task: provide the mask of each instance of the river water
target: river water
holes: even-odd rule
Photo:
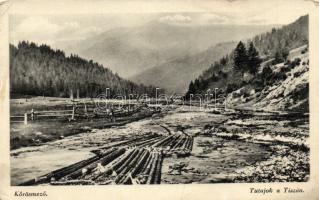
[[[40,146],[23,148],[11,151],[11,184],[16,185],[20,183],[47,173],[51,171],[71,164],[95,155],[89,151],[111,144],[111,143],[121,141],[132,138],[133,135],[142,135],[151,132],[165,133],[167,131],[158,125],[167,126],[173,132],[179,132],[178,127],[185,127],[186,134],[197,134],[202,132],[204,125],[213,121],[216,123],[223,121],[226,116],[216,115],[203,111],[196,111],[186,112],[179,110],[174,110],[162,115],[149,119],[145,119],[122,126],[92,131],[75,135]],[[233,140],[226,140],[216,137],[211,137],[197,136],[194,140],[193,150],[192,155],[186,158],[165,158],[163,163],[162,174],[162,183],[206,183],[223,181],[233,174],[236,169],[247,166],[258,161],[267,159],[271,154],[270,150],[259,144],[245,142]],[[181,162],[186,162],[189,168],[193,168],[192,173],[183,173],[180,175],[172,175],[168,173],[170,166]]]

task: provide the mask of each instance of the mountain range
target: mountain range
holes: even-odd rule
[[[165,88],[169,92],[181,93],[185,93],[189,84],[189,80],[193,80],[201,74],[203,70],[209,67],[211,63],[219,59],[221,55],[225,55],[231,51],[235,46],[237,42],[226,42],[224,43],[218,44],[213,47],[211,47],[204,51],[194,55],[187,55],[177,59],[159,65],[144,71],[141,73],[131,78],[134,82],[147,84],[151,84],[161,88]]]
[[[267,25],[263,26],[255,25],[214,25],[188,26],[167,24],[156,21],[151,21],[141,26],[135,27],[124,27],[112,29],[91,37],[84,40],[65,42],[55,45],[67,52],[75,53],[82,57],[96,61],[115,72],[121,76],[144,84],[150,84],[179,92],[183,92],[187,89],[186,86],[189,80],[197,76],[199,72],[208,67],[210,63],[221,56],[228,51],[231,44],[229,42],[251,37],[257,34],[270,30],[275,25]],[[177,72],[181,77],[179,81],[174,81]],[[227,42],[224,46],[219,43]],[[159,69],[164,67],[164,71]]]

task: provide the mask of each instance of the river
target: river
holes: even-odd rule
[[[228,116],[200,110],[187,111],[180,109],[174,109],[165,113],[149,118],[127,124],[123,126],[97,130],[97,129],[87,132],[71,136],[39,146],[22,148],[11,151],[11,184],[16,185],[27,180],[31,179],[76,162],[85,159],[94,155],[91,151],[113,143],[130,139],[134,135],[142,135],[150,132],[165,133],[166,131],[162,126],[169,128],[173,132],[178,132],[182,126],[185,133],[196,136],[194,140],[193,150],[190,157],[182,158],[169,157],[164,159],[162,170],[162,183],[199,183],[228,182],[237,170],[267,159],[271,156],[272,152],[270,148],[262,144],[238,140],[229,140],[214,136],[208,136],[202,135],[205,125],[213,123],[223,123]],[[171,169],[182,164],[186,166],[181,171],[172,171]]]

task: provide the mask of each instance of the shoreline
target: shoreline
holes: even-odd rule
[[[70,136],[75,135],[86,132],[90,132],[94,129],[104,129],[116,126],[123,126],[130,123],[151,117],[155,114],[159,113],[158,111],[154,112],[152,111],[142,113],[137,113],[138,116],[130,116],[118,118],[117,122],[111,122],[107,119],[103,118],[87,119],[82,119],[76,120],[72,122],[58,121],[54,121],[36,122],[25,126],[25,125],[10,125],[11,133],[16,131],[10,139],[10,150],[16,150],[22,147],[40,146],[48,142],[55,141]],[[17,131],[16,127],[21,128]],[[59,129],[57,130],[57,126]],[[18,134],[22,132],[22,134]]]

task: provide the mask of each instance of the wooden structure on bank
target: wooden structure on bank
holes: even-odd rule
[[[94,104],[84,104],[80,103],[82,104],[78,104],[67,106],[69,107],[65,109],[45,110],[39,110],[33,109],[29,112],[27,112],[22,115],[16,115],[10,116],[10,123],[22,123],[26,125],[31,121],[48,120],[66,120],[73,121],[77,119],[100,118],[105,118],[110,120],[115,121],[116,118],[121,117],[130,116],[141,111],[145,107],[142,105],[129,105],[113,106],[115,105],[109,106],[101,106]],[[147,109],[153,109],[152,107]]]

